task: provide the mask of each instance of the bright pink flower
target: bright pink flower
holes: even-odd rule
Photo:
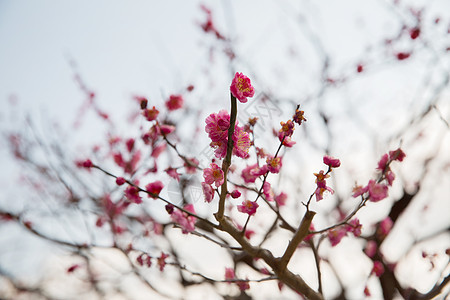
[[[165,259],[169,257],[169,255],[164,253],[165,252],[161,252],[160,258],[159,256],[157,259],[157,263],[161,272],[164,270],[166,263]]]
[[[383,264],[379,261],[374,261],[373,263],[373,267],[371,273],[371,274],[375,274],[378,278],[379,277],[383,274],[385,270]]]
[[[216,187],[218,187],[222,185],[224,181],[224,175],[223,171],[217,164],[213,163],[211,163],[209,168],[205,168],[203,171],[203,176],[207,184],[211,184],[215,183]]]
[[[253,97],[255,92],[253,87],[249,78],[241,73],[236,72],[235,76],[232,81],[230,88],[230,90],[233,96],[238,99],[241,103],[246,103],[247,101],[247,97]]]
[[[385,177],[387,181],[389,186],[392,186],[393,182],[395,179],[395,174],[391,171],[390,170],[385,173]]]
[[[286,193],[282,192],[275,197],[275,202],[276,202],[279,207],[280,205],[280,207],[285,205],[287,198],[288,197]]]
[[[167,135],[171,133],[175,130],[175,126],[170,125],[166,125],[164,124],[159,126],[160,130],[161,133],[165,135]]]
[[[339,159],[334,158],[326,155],[326,156],[323,157],[323,163],[329,166],[329,168],[338,168],[340,165],[341,164]]]
[[[209,203],[213,200],[214,196],[214,190],[212,186],[211,185],[204,182],[201,183],[202,189],[204,194],[205,202]]]
[[[384,154],[381,158],[379,162],[378,161],[378,165],[377,169],[383,172],[385,171],[388,165],[389,159],[389,158],[388,154]]]
[[[360,223],[358,218],[355,218],[351,220],[347,226],[347,228],[346,228],[348,232],[352,232],[355,237],[357,237],[361,235],[361,232],[362,226]]]
[[[133,148],[134,148],[135,140],[132,138],[128,139],[127,140],[125,143],[125,144],[127,148],[128,152],[132,152]]]
[[[256,202],[253,202],[249,200],[244,200],[242,203],[242,205],[238,205],[237,207],[239,212],[246,213],[251,216],[251,215],[255,214],[256,211],[259,206]]]
[[[248,158],[249,156],[248,152],[251,145],[249,134],[242,129],[242,127],[236,126],[235,131],[233,135],[234,146],[233,150],[233,154],[241,158]]]
[[[117,177],[116,180],[116,184],[120,186],[124,184],[126,181],[123,177]]]
[[[183,235],[191,232],[195,230],[195,222],[196,218],[178,209],[176,209],[172,212],[171,217],[171,219],[181,227]],[[184,206],[185,210],[195,214],[194,206],[192,204],[188,204]]]
[[[396,160],[401,162],[406,156],[404,152],[399,148],[397,150],[391,151],[389,153],[390,160],[392,161]]]
[[[266,161],[269,172],[274,173],[279,173],[279,171],[282,165],[282,158],[280,157],[274,157],[269,155],[266,159]]]
[[[162,182],[158,180],[145,186],[146,190],[151,194],[147,194],[149,195],[147,196],[155,199],[158,198],[159,193],[160,193],[164,186]]]
[[[176,110],[182,108],[183,104],[183,99],[182,95],[170,95],[169,99],[165,102],[167,108],[171,111]]]
[[[368,188],[369,196],[370,201],[377,202],[384,199],[388,196],[388,187],[385,185],[376,183],[374,180],[370,180],[368,184]]]
[[[85,168],[89,168],[93,167],[93,164],[91,160],[88,159],[86,160],[83,162],[82,161],[82,166]]]
[[[154,105],[152,109],[146,109],[142,111],[143,116],[148,120],[146,121],[151,121],[155,120],[158,116],[159,112],[160,111],[156,109]]]
[[[225,157],[227,152],[228,145],[227,143],[227,139],[223,139],[225,140],[218,141],[214,141],[210,143],[210,146],[215,149],[214,153],[216,158],[221,159]]]
[[[233,269],[231,268],[225,268],[225,280],[231,280],[235,279],[235,273]]]
[[[271,187],[270,183],[266,181],[263,186],[263,193],[267,201],[274,201],[274,194]]]
[[[278,133],[279,139],[281,135],[281,139],[284,137],[291,137],[293,133],[295,128],[295,124],[291,121],[293,120],[289,120],[285,123],[286,122],[280,122],[281,126],[281,128]]]
[[[333,247],[340,243],[340,242],[345,235],[346,237],[347,231],[345,228],[339,228],[337,229],[332,229],[328,231],[328,237],[330,241],[330,242]]]
[[[169,176],[177,180],[178,182],[180,179],[180,175],[177,171],[177,169],[170,167],[165,170],[165,171]]]
[[[296,144],[296,142],[291,140],[291,138],[289,137],[285,137],[283,141],[283,144],[284,146],[289,148]],[[280,141],[282,140],[281,138]]]
[[[316,179],[315,181],[317,185],[317,187],[315,191],[316,201],[319,201],[323,199],[323,195],[325,191],[329,191],[332,194],[334,194],[334,190],[329,187],[326,185],[326,181],[325,179],[329,177],[329,175],[324,173],[324,171],[322,170],[318,173],[314,173],[315,177],[316,175]]]
[[[378,233],[383,237],[387,236],[391,230],[393,226],[393,221],[389,218],[391,217],[387,217],[381,221],[379,225],[378,232]]]
[[[370,239],[367,243],[364,251],[369,258],[371,258],[376,254],[377,248],[377,243],[375,241],[371,240]]]
[[[230,194],[233,199],[236,199],[240,197],[241,195],[240,191],[236,190],[235,190]]]
[[[137,187],[130,185],[125,189],[125,191],[124,192],[127,199],[134,203],[138,204],[142,203],[142,200],[140,196],[139,195],[139,190]]]
[[[226,110],[220,110],[218,114],[214,113],[208,116],[205,121],[206,123],[205,130],[213,142],[218,142],[222,141],[227,140],[228,134],[228,129],[230,125],[230,116]]]
[[[251,183],[255,182],[258,177],[265,174],[266,173],[268,169],[267,165],[265,165],[261,168],[259,168],[257,164],[252,165],[248,166],[243,170],[241,175],[244,180],[245,183]]]

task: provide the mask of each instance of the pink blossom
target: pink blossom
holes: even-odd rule
[[[244,180],[245,183],[251,183],[255,182],[258,177],[265,174],[266,173],[268,169],[267,165],[265,165],[261,168],[256,164],[248,166],[242,171],[241,175]]]
[[[249,78],[241,73],[236,72],[236,73],[232,81],[230,88],[230,90],[233,96],[238,99],[241,103],[246,103],[247,101],[247,97],[253,97],[255,92],[253,87]]]
[[[116,184],[120,186],[124,184],[126,181],[123,177],[117,177],[116,180]]]
[[[340,243],[340,242],[345,235],[346,237],[347,231],[345,228],[340,228],[338,229],[332,229],[328,231],[328,239],[329,239],[331,244],[333,247]]]
[[[158,198],[159,193],[160,193],[164,186],[162,182],[158,180],[152,183],[147,184],[145,187],[147,191],[148,193],[149,191],[148,197],[154,198],[154,199]]]
[[[391,230],[393,226],[393,222],[390,217],[387,217],[380,222],[378,230],[379,234],[383,237],[387,236]]]
[[[249,200],[244,200],[242,203],[242,205],[238,205],[237,207],[239,212],[246,213],[251,216],[251,215],[255,214],[257,209],[260,206],[255,202],[253,202]]]
[[[180,175],[177,171],[177,169],[170,167],[165,170],[165,171],[169,176],[177,180],[178,182],[180,179]]]
[[[367,243],[364,251],[369,258],[371,258],[376,254],[377,248],[377,243],[375,241],[371,240],[370,239]]]
[[[89,168],[93,167],[93,164],[91,160],[88,159],[82,162],[82,166],[85,168]]]
[[[125,191],[124,192],[127,199],[134,203],[138,204],[142,203],[142,200],[140,196],[139,195],[139,190],[137,187],[130,185],[125,189]]]
[[[274,194],[271,187],[270,183],[266,181],[263,186],[263,193],[267,201],[274,201]]]
[[[213,200],[214,196],[214,190],[212,186],[211,185],[204,182],[201,183],[201,184],[203,192],[205,198],[205,202],[209,203]]]
[[[237,281],[236,283],[241,291],[247,290],[250,289],[250,286],[248,281]]]
[[[222,185],[224,181],[224,175],[223,171],[217,164],[213,163],[211,163],[209,168],[205,168],[203,171],[203,176],[207,184],[211,184],[215,183],[216,187],[218,187]]]
[[[235,131],[233,135],[234,146],[233,150],[233,154],[241,158],[248,158],[249,156],[248,152],[251,144],[249,134],[242,129],[242,127],[236,126]]]
[[[146,109],[142,111],[142,115],[148,120],[146,121],[151,121],[155,120],[158,116],[159,112],[160,111],[156,109],[154,105],[152,109]]]
[[[284,146],[289,148],[296,144],[296,142],[291,140],[291,138],[289,137],[285,137],[283,141],[283,144]],[[280,137],[280,141],[282,140]]]
[[[326,156],[323,157],[323,163],[329,166],[329,168],[336,168],[340,166],[340,160],[326,155]]]
[[[281,135],[281,139],[284,137],[291,137],[293,133],[295,128],[295,124],[291,121],[293,120],[289,120],[285,123],[286,122],[280,122],[281,128],[278,133],[279,139]]]
[[[379,261],[374,261],[373,263],[373,267],[371,273],[371,274],[375,274],[378,278],[379,277],[383,274],[385,270],[383,264]]]
[[[384,199],[388,196],[388,187],[385,185],[376,183],[374,180],[370,180],[368,184],[368,188],[369,196],[370,201],[377,202]]]
[[[225,280],[231,280],[235,279],[235,273],[233,269],[231,268],[225,268]]]
[[[323,195],[325,191],[329,191],[332,195],[334,192],[335,191],[326,185],[326,181],[325,179],[329,177],[329,175],[324,173],[324,171],[322,170],[318,173],[314,173],[315,177],[316,175],[316,179],[315,181],[317,185],[317,187],[314,193],[316,197],[316,201],[319,201],[323,199]]]
[[[348,232],[352,232],[355,237],[357,237],[361,235],[361,230],[362,226],[360,223],[358,218],[353,218],[349,223],[346,228]]]
[[[182,108],[183,104],[183,99],[182,95],[170,95],[169,99],[165,102],[167,108],[171,111],[176,110]]]
[[[266,161],[269,172],[274,173],[279,173],[279,171],[282,165],[282,158],[280,157],[267,156]]]
[[[175,208],[171,215],[171,219],[181,227],[183,235],[191,232],[195,230],[195,222],[196,218],[195,217],[190,215],[185,212]],[[188,204],[184,206],[185,210],[194,214],[195,214],[194,206],[192,204]]]
[[[125,142],[128,152],[132,152],[133,149],[135,144],[135,140],[132,138],[129,139]]]
[[[275,197],[275,202],[276,202],[279,207],[280,205],[280,207],[285,205],[287,198],[288,197],[286,193],[282,192]]]
[[[388,154],[384,154],[381,158],[379,162],[378,161],[378,165],[377,169],[382,171],[383,172],[385,171],[388,165],[389,159],[389,158]]]
[[[210,146],[215,149],[214,153],[216,158],[221,159],[225,157],[227,152],[228,145],[227,143],[227,139],[225,139],[223,140],[210,142]]]
[[[399,148],[397,150],[391,151],[389,153],[390,160],[392,161],[396,160],[401,162],[406,156],[404,152]]]
[[[366,297],[370,297],[371,295],[371,294],[369,289],[366,285],[364,289],[364,294]]]
[[[234,190],[234,192],[233,190],[231,194],[230,194],[233,199],[236,199],[240,197],[241,195],[240,191],[236,190]]]
[[[157,259],[157,263],[161,272],[164,270],[166,263],[165,259],[169,257],[169,255],[164,253],[165,252],[161,252],[160,258],[159,256]]]
[[[167,135],[171,133],[175,130],[175,126],[163,124],[159,126],[160,130],[160,131],[163,135]]]
[[[206,123],[205,130],[213,142],[217,142],[227,140],[228,134],[228,129],[230,125],[230,116],[226,110],[221,110],[218,114],[214,113],[208,116],[205,121]]]

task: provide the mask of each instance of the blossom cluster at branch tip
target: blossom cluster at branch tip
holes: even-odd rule
[[[296,110],[293,117],[293,121],[299,125],[303,124],[301,123],[308,120],[304,117],[304,111],[300,110],[298,105],[298,108],[297,106]]]
[[[251,84],[251,80],[246,76],[241,73],[237,72],[236,72],[231,84],[230,89],[232,95],[242,103],[246,103],[248,101],[246,97],[253,97],[255,93],[254,88]]]
[[[323,199],[324,192],[327,191],[331,193],[332,194],[334,194],[334,190],[327,186],[326,183],[326,178],[330,177],[328,176],[330,175],[323,172],[325,171],[322,170],[318,173],[314,173],[315,177],[316,175],[316,179],[315,181],[317,186],[315,192],[314,192],[316,199],[316,201],[319,201]]]
[[[182,230],[182,233],[185,234],[192,232],[195,230],[195,222],[196,218],[181,210],[172,208],[173,209],[167,209],[167,206],[166,209],[168,212],[171,211],[170,215],[172,220],[180,226]],[[191,204],[187,204],[182,208],[185,210],[189,212],[194,214],[196,213],[193,205]]]
[[[159,114],[159,110],[156,109],[154,105],[152,109],[148,109],[146,108],[142,111],[142,115],[145,117],[147,121],[152,121],[156,120]]]
[[[269,155],[266,159],[267,167],[270,173],[279,173],[280,169],[282,165],[282,158],[280,157],[274,157]]]
[[[242,205],[238,205],[237,208],[239,212],[246,213],[250,216],[256,213],[256,211],[259,206],[256,202],[248,200],[244,200],[242,203]]]

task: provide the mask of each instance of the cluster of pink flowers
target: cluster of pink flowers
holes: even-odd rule
[[[381,171],[381,176],[380,180],[376,181],[371,179],[366,186],[356,186],[353,190],[353,197],[361,196],[367,193],[368,199],[373,202],[377,202],[384,199],[388,196],[388,187],[391,186],[395,178],[395,176],[390,167],[391,162],[396,161],[403,161],[406,155],[400,148],[394,151],[390,151],[389,154],[384,154],[378,163],[377,170]],[[385,180],[387,184],[381,182]]]
[[[291,139],[295,128],[295,122],[299,125],[301,125],[303,121],[306,121],[306,118],[304,116],[304,111],[299,110],[299,106],[298,106],[292,118],[294,120],[289,120],[286,122],[280,122],[281,127],[277,134],[280,141],[282,141],[284,146],[289,147],[291,147],[297,143],[293,141]]]
[[[328,166],[328,171],[325,173],[322,169],[319,173],[315,173],[313,174],[317,177],[315,181],[317,186],[315,191],[316,201],[319,201],[323,199],[323,195],[326,190],[332,194],[333,194],[334,190],[327,186],[326,183],[326,179],[330,177],[329,173],[335,168],[337,168],[341,165],[340,160],[326,155],[323,158],[323,163]]]
[[[189,233],[195,230],[195,225],[196,217],[192,216],[185,212],[178,209],[174,209],[174,207],[170,205],[166,206],[167,211],[170,215],[172,220],[180,226],[182,230],[182,233],[185,234]],[[187,204],[182,208],[185,210],[193,214],[195,214],[196,213],[193,205],[191,204]]]
[[[226,156],[228,143],[228,130],[230,126],[230,116],[225,110],[221,110],[218,114],[214,113],[209,115],[205,121],[206,123],[205,130],[208,134],[211,140],[210,146],[215,149],[215,156],[220,159],[224,158]],[[234,145],[233,150],[233,154],[239,157],[244,158],[248,158],[249,154],[248,153],[251,144],[249,134],[241,127],[236,124],[234,133],[232,137]]]
[[[246,213],[250,216],[256,213],[256,211],[259,206],[255,201],[245,200],[244,200],[241,205],[238,205],[237,208],[239,212]]]
[[[258,164],[256,164],[248,166],[247,167],[243,169],[241,175],[244,180],[245,183],[254,183],[258,177],[267,173],[268,171],[268,166],[266,165],[262,166],[264,167],[259,167]]]
[[[358,218],[354,218],[347,224],[336,229],[332,229],[328,231],[328,238],[330,242],[333,247],[339,244],[343,237],[344,237],[350,232],[356,237],[360,236],[361,234],[361,230],[362,226],[360,223]]]
[[[167,100],[165,104],[169,111],[171,111],[179,109],[183,107],[184,100],[183,99],[182,95],[170,95],[169,99]]]

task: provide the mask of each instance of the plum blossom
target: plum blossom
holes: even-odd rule
[[[183,99],[182,95],[170,95],[169,99],[165,102],[166,106],[169,110],[170,111],[176,110],[182,108],[183,104]]]
[[[345,235],[346,237],[347,231],[345,228],[342,227],[337,229],[332,229],[328,231],[328,238],[330,242],[333,247],[340,243],[340,242]]]
[[[235,131],[233,135],[234,146],[233,150],[233,154],[241,158],[248,158],[249,156],[248,152],[251,145],[249,134],[242,129],[242,127],[236,126]]]
[[[190,215],[185,212],[178,209],[174,209],[172,213],[169,215],[171,215],[171,219],[176,223],[182,228],[182,233],[185,234],[189,233],[195,230],[195,222],[196,218],[195,217]],[[194,214],[195,214],[194,206],[192,204],[188,204],[184,206],[185,210]]]
[[[338,159],[325,155],[323,158],[323,163],[329,166],[329,168],[338,168],[340,165],[341,164],[339,159]]]
[[[314,193],[316,197],[316,201],[319,201],[323,199],[323,195],[325,191],[329,191],[332,195],[334,192],[334,190],[327,186],[326,183],[326,178],[330,177],[329,176],[327,173],[326,175],[322,169],[319,173],[314,173],[315,177],[316,175],[316,179],[315,181],[317,185],[317,187]]]
[[[242,205],[238,205],[237,207],[239,212],[246,213],[250,216],[254,214],[259,206],[257,203],[249,200],[244,200],[242,203]]]
[[[205,199],[205,202],[209,203],[213,200],[214,196],[214,190],[212,186],[211,185],[204,182],[201,183],[201,184]]]
[[[280,205],[280,207],[285,205],[287,198],[288,197],[286,193],[282,192],[275,197],[275,202],[276,202],[279,207]]]
[[[163,188],[164,186],[164,184],[160,181],[159,180],[152,183],[147,184],[145,187],[148,193],[148,197],[150,197],[154,199],[156,199]]]
[[[369,200],[373,202],[377,202],[384,199],[388,196],[388,188],[386,185],[377,183],[373,180],[370,180],[368,184]]]
[[[213,142],[217,142],[222,141],[227,139],[228,135],[228,129],[230,125],[230,116],[226,110],[221,110],[218,114],[214,113],[208,116],[205,121],[206,123],[205,130]]]
[[[389,216],[388,216],[380,222],[378,230],[378,234],[382,236],[383,237],[387,236],[391,230],[393,226],[393,222]]]
[[[137,187],[130,185],[125,189],[125,191],[124,192],[127,199],[134,203],[138,204],[142,203],[142,199],[139,195],[139,190]]]
[[[281,139],[284,137],[291,137],[293,133],[295,128],[295,124],[291,121],[293,120],[289,120],[285,123],[286,122],[280,122],[281,128],[278,133],[278,137]]]
[[[266,159],[267,167],[270,173],[279,173],[280,169],[282,165],[282,158],[280,157],[274,157],[269,155]]]
[[[142,111],[142,115],[148,120],[146,121],[151,121],[156,120],[157,116],[158,118],[159,110],[156,109],[154,105],[152,109],[146,109]]]
[[[270,183],[266,181],[263,185],[263,193],[267,201],[274,201],[274,194],[272,189]]]
[[[367,243],[364,251],[368,257],[372,258],[376,253],[377,249],[377,243],[375,241],[371,240],[370,239]]]
[[[303,121],[306,121],[306,118],[304,116],[304,111],[299,110],[299,107],[298,107],[295,112],[294,116],[293,117],[293,121],[299,125],[301,125]]]
[[[203,171],[203,176],[207,184],[211,184],[215,183],[216,187],[218,187],[222,185],[224,181],[224,173],[222,169],[216,164],[215,163],[211,163],[209,168],[205,168]]]
[[[257,163],[253,165],[248,166],[242,171],[241,175],[244,180],[245,183],[251,183],[255,182],[258,177],[265,174],[268,170],[268,169],[267,165],[264,165],[264,166],[260,168]]]
[[[249,78],[241,73],[237,72],[236,72],[231,84],[230,89],[231,92],[234,97],[238,99],[241,103],[246,103],[247,101],[247,97],[253,97],[255,92],[253,87]]]

